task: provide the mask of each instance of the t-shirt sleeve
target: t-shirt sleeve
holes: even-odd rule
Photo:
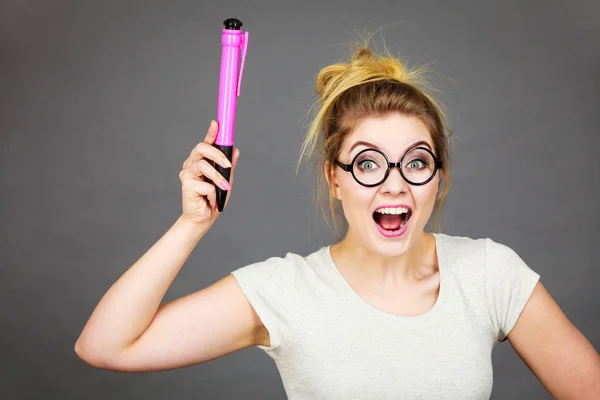
[[[247,265],[231,272],[269,333],[270,339],[270,346],[256,345],[272,357],[280,355],[286,344],[288,328],[294,306],[295,283],[298,254],[289,253],[284,257],[272,257],[266,260]]]
[[[506,340],[508,335],[513,328],[541,276],[531,269],[514,250],[507,246],[493,241],[492,239],[486,238],[485,243],[485,258],[484,262],[485,282],[485,292],[491,319],[492,327],[498,341],[502,342]]]

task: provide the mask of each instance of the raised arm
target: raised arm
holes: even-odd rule
[[[75,351],[81,359],[96,367],[120,371],[152,371],[176,368],[207,361],[252,345],[269,343],[268,333],[242,291],[234,277],[230,275],[199,291],[166,304],[160,305],[167,290],[196,245],[217,218],[218,212],[214,209],[215,199],[214,184],[207,182],[204,178],[220,184],[223,179],[206,158],[220,162],[224,154],[212,146],[216,134],[216,123],[212,122],[204,142],[195,147],[184,164],[180,176],[183,194],[183,214],[158,242],[153,246],[111,286],[96,307],[75,344]],[[237,162],[239,151],[235,148],[232,169]]]

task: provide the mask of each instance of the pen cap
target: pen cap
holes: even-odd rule
[[[224,23],[225,29],[232,30],[240,30],[243,23],[239,20],[235,18],[230,18],[224,21]]]

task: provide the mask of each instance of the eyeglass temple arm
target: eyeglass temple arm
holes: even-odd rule
[[[352,164],[346,164],[339,162],[341,161],[335,160],[335,163],[339,166],[344,170],[348,172],[351,172],[352,170]]]

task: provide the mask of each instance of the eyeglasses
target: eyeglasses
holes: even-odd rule
[[[407,151],[398,163],[392,163],[383,152],[372,148],[364,149],[355,156],[350,164],[345,164],[335,159],[336,164],[341,167],[344,171],[351,172],[355,180],[363,186],[368,187],[378,186],[386,180],[389,175],[391,168],[399,168],[400,173],[405,180],[410,184],[417,186],[423,185],[429,182],[435,175],[438,169],[442,168],[442,163],[428,148],[422,147],[416,147]]]

